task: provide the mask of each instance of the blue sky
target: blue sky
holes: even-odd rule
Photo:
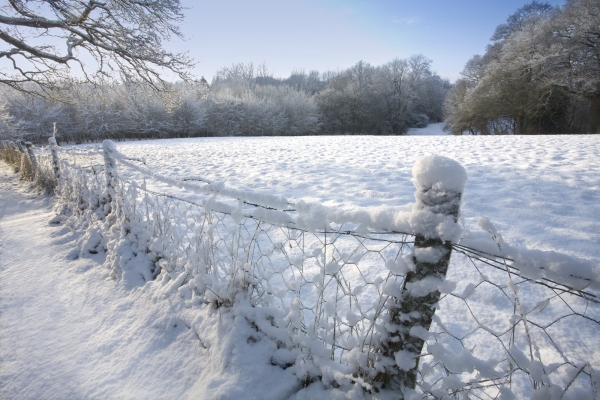
[[[287,77],[295,69],[326,71],[347,68],[362,60],[376,66],[398,58],[405,58],[420,53],[432,60],[432,69],[443,77],[455,81],[470,56],[483,53],[495,28],[520,7],[530,2],[523,0],[384,0],[378,1],[356,0],[347,1],[333,0],[256,0],[250,1],[230,0],[204,1],[182,0],[183,6],[191,8],[185,11],[186,19],[182,29],[187,39],[186,43],[172,43],[176,51],[186,50],[198,63],[193,73],[199,76],[203,75],[210,81],[217,70],[237,62],[260,64],[264,62],[277,77]],[[563,0],[549,0],[550,4],[563,5]]]

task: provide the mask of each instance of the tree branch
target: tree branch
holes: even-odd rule
[[[182,19],[180,0],[145,1],[141,0],[118,0],[111,4],[99,1],[61,0],[9,0],[10,7],[5,7],[0,16],[0,27],[4,25],[6,29],[0,29],[0,39],[13,48],[0,51],[0,59],[19,55],[24,59],[10,58],[15,70],[20,76],[12,76],[13,82],[34,81],[42,78],[50,80],[68,75],[69,61],[73,60],[79,63],[86,78],[90,81],[118,78],[114,73],[127,79],[134,79],[163,84],[159,70],[163,68],[172,71],[184,80],[188,79],[186,71],[194,64],[183,54],[173,54],[162,48],[162,41],[170,39],[171,35],[182,36],[176,23]],[[84,50],[97,61],[96,72],[88,75],[89,69],[81,61],[81,53],[74,54],[76,48]],[[56,37],[65,40],[64,54],[59,54],[53,43]],[[19,67],[18,62],[33,64],[35,71],[28,71]],[[3,80],[8,80],[8,75],[2,71]],[[48,18],[48,12],[53,12],[56,17]],[[36,44],[46,39],[48,43]],[[29,41],[35,36],[36,43]]]
[[[57,63],[64,64],[73,58],[71,55],[60,57],[50,53],[42,51],[35,47],[30,46],[21,41],[16,39],[12,36],[0,29],[0,39],[1,39],[10,44],[11,44],[21,51],[26,52],[36,57],[53,61]],[[18,54],[13,50],[8,51],[13,54]]]

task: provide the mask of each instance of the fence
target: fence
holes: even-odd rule
[[[119,153],[113,143],[106,140],[101,147],[65,150],[54,145],[38,167],[55,172],[58,184],[56,194],[62,213],[84,222],[88,233],[82,252],[106,252],[106,262],[112,277],[130,286],[160,281],[165,294],[179,293],[183,301],[217,307],[238,307],[257,331],[278,343],[271,362],[284,368],[292,368],[305,385],[320,379],[326,386],[347,389],[358,385],[366,392],[394,391],[401,397],[509,398],[516,397],[565,398],[597,398],[600,354],[596,347],[600,325],[599,280],[592,263],[555,253],[513,248],[505,243],[489,220],[480,219],[481,232],[462,231],[457,223],[465,171],[453,161],[435,156],[419,160],[413,171],[417,188],[414,205],[347,212],[304,202],[293,204],[283,197],[235,190],[201,177],[171,178],[155,173],[140,159],[131,159]],[[3,158],[18,151],[11,145],[3,143]],[[168,186],[186,191],[169,192]]]
[[[0,157],[17,171],[22,179],[32,181],[35,187],[45,192],[52,192],[57,185],[56,172],[52,169],[51,154],[46,151],[40,151],[34,150],[33,145],[29,142],[21,141],[15,142],[4,140],[0,144]]]

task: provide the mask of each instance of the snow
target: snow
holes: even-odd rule
[[[254,308],[247,304],[212,309],[190,299],[189,286],[179,286],[185,276],[175,270],[171,279],[139,286],[127,286],[108,278],[110,271],[101,266],[105,256],[75,249],[78,242],[97,248],[100,243],[53,221],[52,202],[23,190],[4,163],[0,165],[0,398],[262,398],[362,398],[362,389],[345,386],[336,390],[318,383],[301,390],[297,378],[298,366],[284,368],[296,361],[297,354],[280,347],[273,338],[282,333],[267,322],[271,311]],[[205,187],[235,199],[241,197],[304,209],[305,227],[322,230],[322,220],[343,222],[359,218],[361,222],[375,226],[411,228],[405,217],[394,223],[393,216],[415,211],[405,205],[415,201],[415,189],[411,178],[435,187],[435,177],[446,173],[452,184],[441,189],[453,191],[464,187],[458,231],[452,221],[436,221],[437,236],[452,238],[458,234],[466,242],[493,252],[505,252],[529,267],[539,261],[552,266],[546,273],[553,277],[565,276],[565,270],[576,264],[578,275],[591,279],[597,278],[600,252],[600,143],[595,136],[509,137],[360,137],[218,138],[116,143],[116,149],[130,158],[145,159],[154,176],[166,177],[159,183],[146,182],[150,187],[198,202],[206,198],[193,187]],[[475,355],[459,347],[452,351],[440,343],[429,345],[430,354],[456,371],[476,372],[482,376],[493,373],[492,346],[466,333],[475,326],[468,316],[456,322],[443,316],[465,311],[450,298],[440,305],[442,313],[435,324],[456,324],[479,352]],[[487,299],[487,309],[511,308],[511,303],[482,286],[474,286],[466,279],[475,272],[458,258],[446,281],[422,281],[411,290],[426,292],[443,286],[444,294],[454,290],[465,298]],[[567,341],[591,344],[566,350],[586,358],[596,369],[600,364],[600,354],[584,325],[560,335]],[[510,350],[522,368],[546,380],[543,370],[516,348]],[[440,172],[429,173],[428,162],[434,153],[456,161]],[[415,268],[410,258],[384,262],[387,269],[398,275]],[[260,208],[250,212],[278,223],[287,223],[286,214]],[[211,209],[225,208],[235,216],[240,204],[222,204],[213,199],[204,203]],[[541,313],[546,304],[523,304],[519,313]],[[348,309],[340,314],[353,326],[364,317]],[[395,360],[400,367],[411,368],[411,354],[398,353]],[[365,354],[354,350],[348,354],[348,361],[363,366]],[[333,367],[323,363],[324,383],[340,373]],[[459,387],[461,378],[455,375],[443,379],[444,388]],[[323,274],[338,274],[342,264],[323,264]],[[412,327],[411,334],[437,338],[422,327]],[[188,177],[202,177],[209,185],[180,182]],[[516,397],[543,396],[542,392],[524,392],[514,389]],[[397,292],[398,288],[388,281],[382,285],[385,293]],[[194,285],[211,284],[206,276],[197,275]],[[300,305],[292,303],[287,313],[292,320]],[[422,253],[417,257],[433,261],[440,255]],[[502,398],[510,398],[514,392],[503,388]],[[539,274],[541,270],[530,267],[526,274]],[[290,287],[297,287],[298,281],[282,281]],[[505,329],[507,321],[498,321],[498,330]]]
[[[582,257],[600,258],[600,200],[600,161],[600,146],[597,136],[569,136],[439,137],[323,137],[179,139],[164,141],[126,142],[117,144],[120,151],[130,156],[143,157],[163,175],[181,178],[200,175],[213,182],[224,182],[227,187],[283,196],[296,204],[300,200],[348,210],[356,207],[403,206],[414,201],[414,186],[411,180],[413,165],[418,157],[435,154],[451,158],[464,167],[468,175],[462,202],[462,215],[466,222],[474,222],[481,216],[490,217],[511,243],[542,250],[554,250]]]
[[[50,199],[34,196],[23,191],[4,163],[0,163],[1,218],[0,223],[0,299],[0,398],[174,398],[181,397],[191,386],[190,376],[199,376],[203,369],[202,356],[206,353],[194,331],[176,320],[187,318],[191,321],[200,317],[185,311],[182,304],[157,300],[144,291],[126,292],[107,280],[107,270],[97,267],[100,260],[93,258],[73,260],[73,249],[77,236],[64,227],[48,224],[54,215]],[[205,342],[211,338],[211,330],[203,332]]]
[[[425,191],[433,188],[435,191],[449,191],[462,193],[467,179],[467,175],[465,169],[457,162],[449,158],[437,155],[433,155],[425,157],[420,157],[415,163],[412,170],[413,178],[413,182],[418,190]]]
[[[448,132],[444,131],[443,128],[445,124],[443,121],[439,123],[433,123],[424,128],[410,128],[407,133],[407,135],[416,136],[421,136],[442,135],[448,135]]]

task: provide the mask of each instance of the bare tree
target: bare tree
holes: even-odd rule
[[[187,72],[193,64],[186,54],[170,52],[163,48],[163,41],[176,37],[183,38],[178,26],[183,19],[182,8],[179,0],[8,0],[5,5],[0,6],[0,39],[5,48],[0,48],[0,82],[20,90],[53,89],[75,69],[82,79],[92,82],[122,80],[147,82],[157,88],[162,88],[165,82],[161,77],[167,70],[184,80],[189,78]],[[24,82],[35,84],[23,86]]]
[[[254,64],[251,62],[246,64],[242,63],[232,63],[231,67],[224,67],[218,71],[213,79],[213,84],[219,82],[231,80],[236,81],[245,81],[249,83],[256,77]]]

